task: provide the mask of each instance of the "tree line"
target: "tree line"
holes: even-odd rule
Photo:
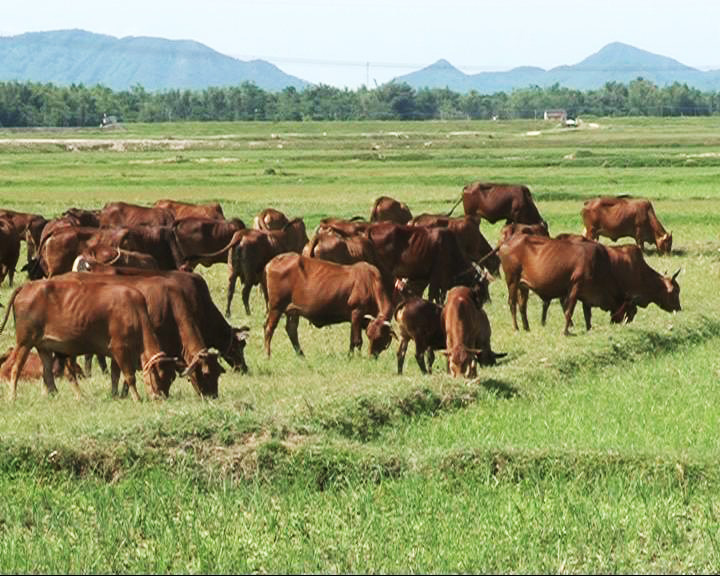
[[[627,84],[609,82],[599,89],[582,91],[559,86],[541,87],[536,86],[491,94],[482,94],[475,91],[460,93],[445,89],[415,89],[404,83],[389,83],[373,89],[362,87],[356,90],[341,89],[321,84],[301,90],[289,87],[279,92],[264,91],[252,83],[199,90],[173,90],[149,92],[139,85],[123,91],[115,91],[100,85],[89,87],[83,85],[57,86],[53,84],[8,82],[0,83],[0,127],[83,127],[100,125],[104,114],[111,115],[124,122],[215,121],[409,120],[542,118],[546,109],[565,109],[570,118],[586,115],[597,116],[700,116],[720,114],[720,92],[704,92],[680,83],[659,87],[642,77]]]

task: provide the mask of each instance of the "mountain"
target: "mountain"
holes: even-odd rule
[[[395,78],[393,82],[404,82],[414,88],[446,88],[463,93],[474,90],[480,93],[491,93],[536,85],[542,87],[550,86],[556,83],[562,86],[582,90],[601,88],[607,82],[616,82],[626,84],[639,77],[646,79],[661,87],[675,82],[684,83],[702,90],[720,90],[720,70],[704,72],[685,65],[671,58],[654,54],[619,42],[614,42],[576,64],[561,66],[547,70],[535,67],[520,67],[500,72],[482,72],[468,76],[445,60],[441,60],[421,70]]]
[[[61,85],[82,84],[89,86],[100,84],[115,90],[126,90],[138,84],[150,91],[170,89],[202,89],[212,86],[218,87],[251,82],[266,91],[279,91],[288,86],[303,89],[308,83],[296,77],[286,74],[274,65],[262,60],[243,61],[221,54],[198,42],[186,40],[171,40],[147,37],[131,37],[119,38],[78,30],[45,31],[0,38],[0,81],[29,81]]]

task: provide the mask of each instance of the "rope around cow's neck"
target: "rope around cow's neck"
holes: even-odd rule
[[[150,369],[161,360],[167,356],[164,351],[159,351],[152,356],[143,366],[142,371],[144,375],[148,374]]]

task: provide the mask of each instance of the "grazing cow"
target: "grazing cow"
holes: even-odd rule
[[[542,218],[533,200],[531,192],[527,186],[484,182],[477,181],[466,185],[463,190],[462,199],[465,215],[475,215],[492,223],[505,219],[506,223],[516,222],[523,224],[543,224],[547,230],[547,224]]]
[[[429,284],[428,299],[435,302],[443,302],[445,292],[452,286],[460,284],[469,285],[479,280],[479,272],[463,251],[455,234],[447,228],[431,228],[402,225],[390,222],[382,222],[371,225],[366,232],[374,247],[378,263],[387,291],[391,291],[397,278],[405,278],[423,288]],[[421,296],[422,289],[416,293]]]
[[[190,304],[190,314],[197,322],[203,339],[208,347],[217,349],[232,369],[247,373],[248,369],[244,355],[244,351],[249,334],[249,329],[246,325],[239,328],[231,326],[225,319],[222,313],[213,302],[208,286],[203,277],[195,273],[180,271],[155,271],[132,268],[105,266],[94,264],[87,271],[99,274],[107,274],[121,276],[133,276],[162,277],[172,279],[185,296],[186,301]]]
[[[100,227],[124,227],[147,226],[171,226],[175,219],[171,211],[163,208],[141,206],[124,202],[112,202],[106,204],[100,212],[99,217]]]
[[[110,356],[122,372],[134,400],[141,400],[135,385],[135,370],[141,365],[148,397],[158,397],[166,394],[175,375],[176,361],[161,350],[150,322],[146,301],[138,290],[119,284],[104,283],[96,284],[79,281],[75,275],[27,282],[12,293],[0,331],[4,329],[11,309],[14,315],[17,353],[11,374],[10,393],[12,400],[16,397],[18,379],[30,351],[36,347],[43,364],[44,394],[57,392],[52,371],[53,353],[74,357],[87,353]],[[81,392],[75,378],[70,378],[77,397]]]
[[[13,285],[14,276],[20,252],[20,237],[14,225],[10,219],[0,217],[0,285],[7,276],[10,287]]]
[[[477,374],[476,366],[478,362],[482,365],[495,365],[496,359],[506,355],[493,352],[491,345],[491,329],[488,317],[483,308],[484,296],[483,292],[464,286],[455,286],[447,293],[447,300],[442,310],[441,319],[446,338],[445,355],[447,356],[448,370],[453,377],[463,375],[468,378],[474,378]]]
[[[269,358],[271,352],[270,345],[272,337],[282,314],[286,314],[286,331],[297,354],[303,355],[298,338],[297,330],[300,315],[306,318],[317,327],[346,322],[351,322],[350,353],[362,346],[362,328],[365,323],[370,355],[376,357],[390,344],[392,334],[389,321],[392,314],[392,302],[384,288],[377,268],[365,262],[360,262],[347,266],[312,258],[293,253],[285,253],[274,257],[265,268],[263,278],[263,288],[267,306],[267,314],[264,331],[265,350]]]
[[[434,360],[434,350],[444,349],[446,345],[446,338],[442,320],[442,306],[417,296],[407,296],[395,309],[394,318],[398,326],[399,342],[397,353],[397,368],[398,374],[402,374],[405,357],[409,341],[413,340],[415,344],[415,357],[422,374],[431,373]],[[427,366],[424,360],[427,354]]]
[[[381,196],[375,200],[371,211],[370,222],[390,221],[400,224],[405,224],[413,217],[407,205],[392,198],[387,196]]]
[[[31,279],[38,279],[42,277],[51,277],[71,271],[75,259],[81,252],[85,250],[89,242],[98,232],[98,228],[88,227],[78,227],[66,225],[47,235],[43,234],[43,239],[38,247],[37,258],[28,263],[26,268]]]
[[[76,375],[84,376],[83,371],[77,363],[72,359],[55,355],[53,363],[53,375],[56,377],[73,377],[70,375]],[[40,380],[43,376],[43,366],[39,355],[35,352],[30,352],[19,376],[19,380]],[[16,352],[16,347],[10,347],[4,354],[0,355],[0,380],[6,381],[10,382],[12,368],[15,362]]]
[[[105,283],[126,285],[136,289],[144,296],[152,328],[156,335],[161,349],[171,356],[183,357],[184,365],[183,376],[188,376],[198,396],[218,397],[218,377],[225,371],[219,364],[217,354],[209,351],[198,324],[198,318],[192,313],[193,303],[189,302],[185,294],[172,277],[159,275],[124,275],[90,274],[74,275],[86,283]],[[118,373],[113,364],[112,377],[112,394],[117,395]]]
[[[228,261],[229,271],[226,316],[230,318],[231,304],[235,289],[238,275],[243,285],[242,292],[242,298],[246,313],[250,315],[249,299],[252,288],[256,285],[260,284],[264,267],[276,255],[286,252],[292,252],[301,253],[308,240],[303,220],[299,217],[290,221],[282,230],[242,230],[236,233],[231,241],[223,250],[231,250],[228,254]]]
[[[374,248],[369,239],[362,235],[352,235],[348,236],[331,231],[317,232],[309,242],[304,247],[302,253],[305,257],[317,258],[347,265],[362,261],[377,265]]]
[[[165,210],[171,213],[175,220],[181,220],[187,218],[206,218],[218,220],[223,220],[225,217],[221,205],[217,202],[213,202],[202,204],[197,204],[167,199],[163,199],[155,202],[153,207]]]
[[[500,268],[500,261],[497,255],[481,232],[479,219],[474,216],[469,216],[454,218],[443,215],[422,214],[409,220],[409,225],[419,226],[440,227],[448,228],[455,233],[461,246],[469,258],[476,263],[482,261],[482,265],[494,275],[498,275]]]
[[[278,210],[271,208],[266,208],[259,213],[253,220],[253,228],[259,230],[282,230],[289,222],[289,221],[285,214]]]
[[[76,257],[72,267],[72,271],[79,272],[89,271],[95,265],[132,267],[150,270],[158,270],[159,267],[154,257],[145,253],[125,250],[101,245],[92,248],[92,251],[84,252]]]
[[[514,329],[518,330],[516,315],[518,300],[524,329],[529,330],[527,315],[527,303],[529,290],[533,290],[544,302],[558,298],[566,301],[564,334],[568,335],[573,312],[578,299],[582,302],[587,330],[591,328],[591,307],[595,306],[611,312],[613,321],[619,322],[624,315],[628,303],[620,285],[614,276],[607,248],[595,242],[579,242],[569,239],[517,234],[498,248],[508,288],[508,298]]]
[[[179,269],[185,262],[172,226],[129,226],[127,227],[116,227],[108,229],[100,229],[87,243],[86,248],[91,254],[100,246],[107,246],[151,255],[155,260],[159,268],[165,270]]]
[[[498,246],[510,239],[510,237],[516,234],[528,234],[549,237],[549,233],[547,227],[542,224],[521,224],[514,222],[502,226],[499,239]]]
[[[666,231],[655,214],[654,208],[649,200],[632,198],[627,196],[602,197],[585,201],[583,208],[581,212],[584,226],[583,236],[597,241],[599,236],[605,236],[614,241],[621,237],[631,237],[635,239],[637,245],[642,249],[645,242],[654,243],[659,254],[671,253],[672,243],[672,234]]]
[[[179,249],[185,261],[184,269],[192,270],[199,263],[208,268],[215,263],[226,262],[228,258],[228,251],[219,251],[228,245],[234,234],[239,230],[245,229],[245,224],[241,219],[235,218],[228,220],[222,220],[196,217],[186,217],[175,222],[173,228]],[[213,257],[203,257],[203,254],[213,253]]]

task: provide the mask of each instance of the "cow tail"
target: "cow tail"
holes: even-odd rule
[[[15,288],[11,295],[7,305],[4,317],[1,325],[0,326],[0,334],[2,333],[9,317],[10,312],[13,308],[13,304],[16,297],[20,290],[23,288],[24,284]]]

